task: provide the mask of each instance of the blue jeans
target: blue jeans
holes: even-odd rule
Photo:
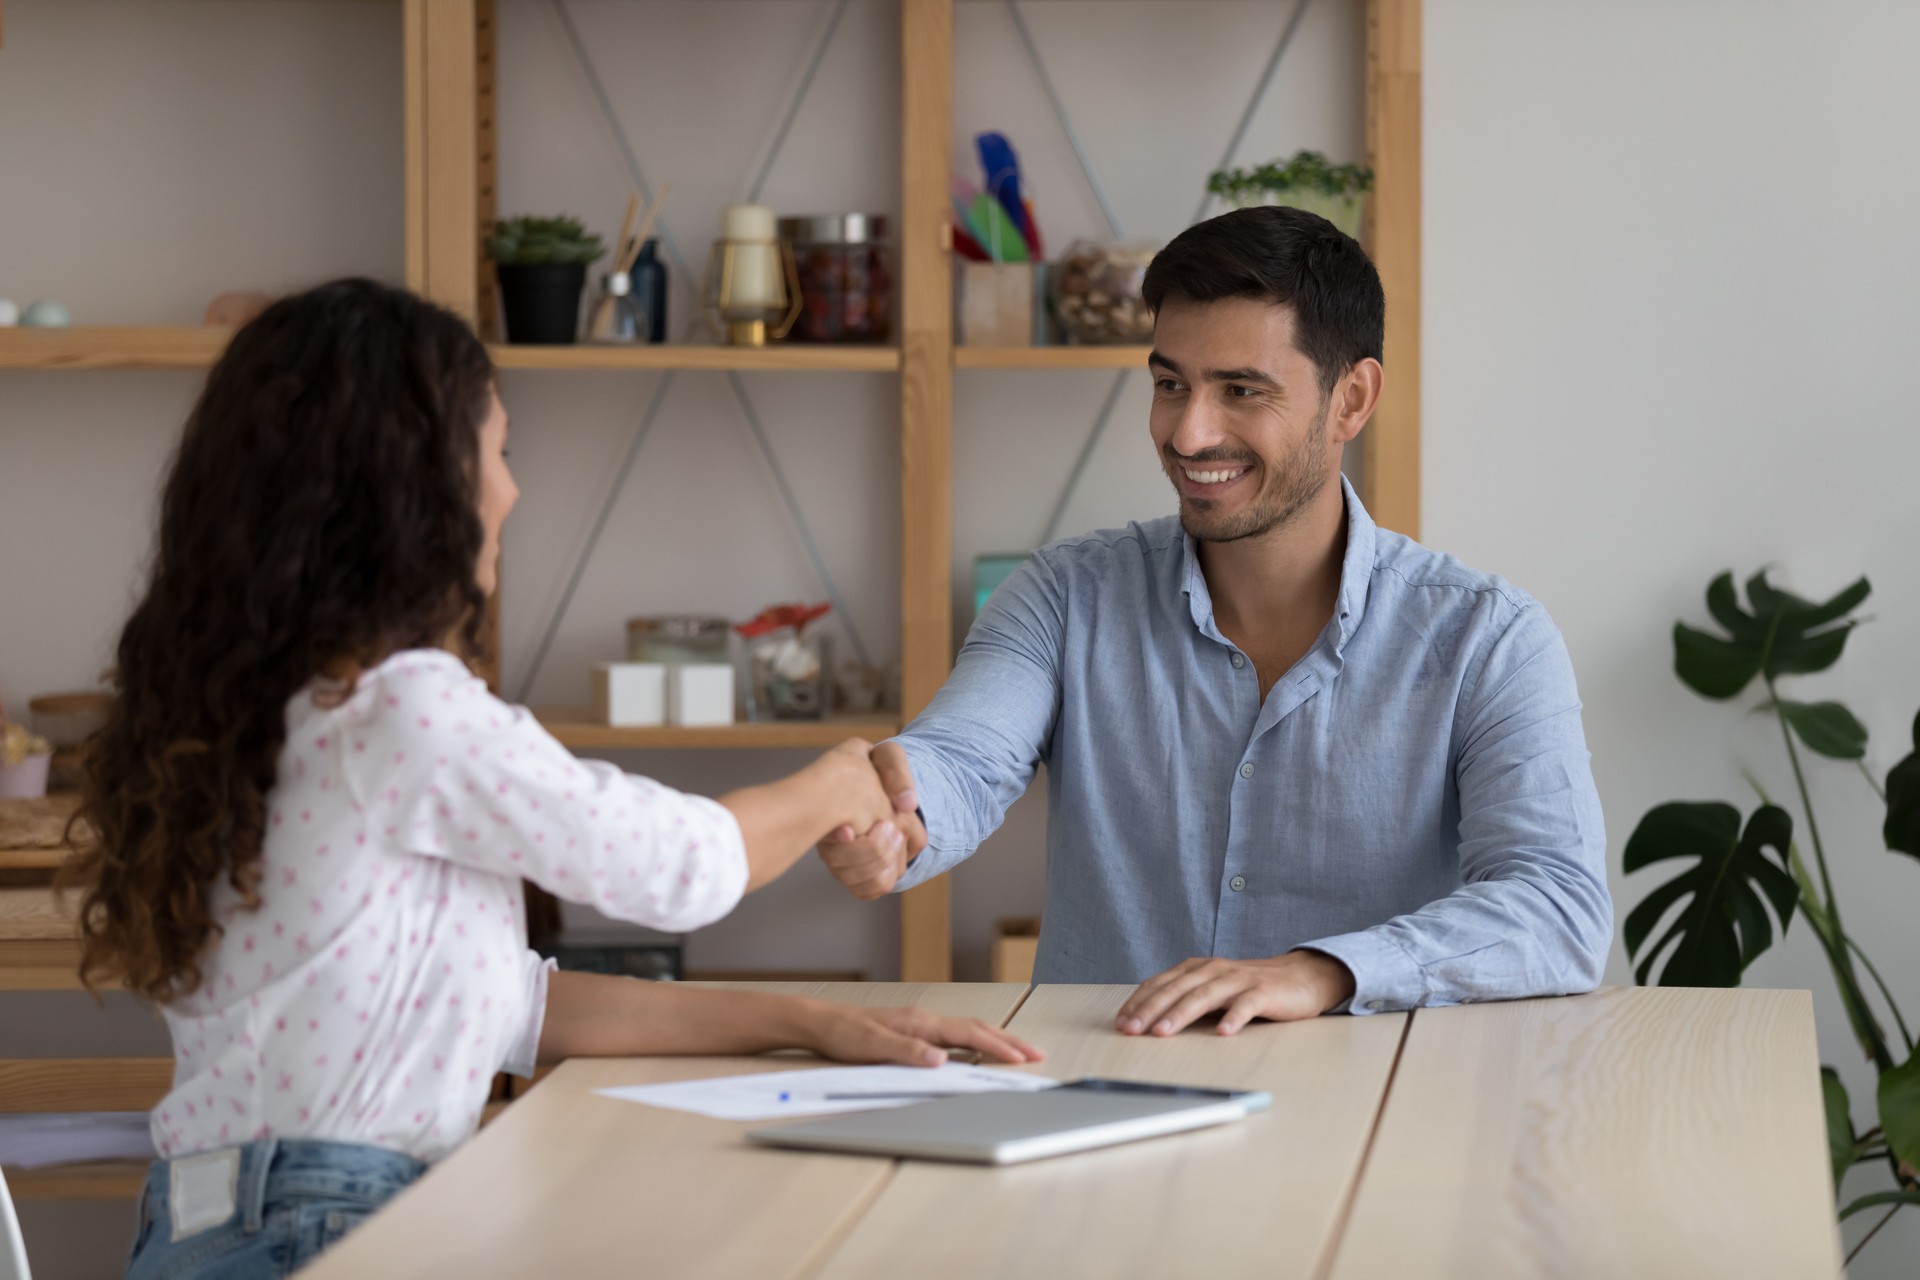
[[[211,1222],[177,1240],[173,1210],[174,1161],[154,1162],[141,1198],[138,1229],[127,1273],[128,1280],[243,1280],[290,1275],[340,1239],[428,1169],[424,1163],[398,1152],[369,1146],[318,1141],[269,1139],[225,1150],[237,1154],[237,1175],[232,1181],[232,1210],[224,1222]],[[190,1221],[207,1216],[208,1197],[202,1192],[197,1206],[186,1208]],[[217,1207],[225,1205],[224,1179],[210,1202]]]

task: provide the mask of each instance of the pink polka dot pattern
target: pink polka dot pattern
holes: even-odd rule
[[[744,892],[748,870],[737,824],[723,807],[605,765],[573,759],[525,710],[501,703],[450,653],[421,649],[398,654],[364,675],[351,699],[323,707],[305,690],[287,704],[288,734],[271,795],[258,912],[247,912],[224,882],[213,889],[213,908],[227,927],[208,955],[204,986],[165,1010],[176,1051],[175,1086],[151,1117],[155,1147],[168,1158],[268,1135],[389,1146],[431,1163],[473,1134],[495,1071],[531,1072],[543,1014],[548,965],[526,947],[522,877],[612,917],[671,931],[695,929],[729,912]]]

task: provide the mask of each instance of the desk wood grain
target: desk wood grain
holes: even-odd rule
[[[736,1058],[578,1059],[568,1061],[456,1154],[302,1274],[317,1280],[375,1277],[630,1277],[786,1277],[804,1274],[883,1188],[893,1163],[881,1158],[801,1155],[749,1146],[739,1124],[621,1102],[592,1093],[602,1087],[786,1069],[814,1059]],[[942,1013],[1003,1022],[1025,998],[1027,988],[1013,984],[734,984],[868,1005],[922,1004]]]
[[[1275,1096],[1272,1110],[1219,1128],[1002,1169],[906,1162],[821,1271],[822,1280],[891,1277],[1078,1277],[1303,1277],[1311,1275],[1330,1251],[1406,1027],[1405,1014],[1323,1019],[1293,1024],[1257,1023],[1234,1037],[1221,1037],[1210,1026],[1165,1039],[1122,1037],[1112,1021],[1130,986],[1048,986],[1037,988],[1009,1026],[1050,1054],[1035,1070],[1063,1079],[1093,1075],[1267,1090]]]
[[[1810,995],[1804,990],[1609,989],[1587,996],[1419,1011],[1415,1016],[1347,1229],[1330,1273],[1337,1280],[1383,1277],[1821,1277],[1840,1273]]]

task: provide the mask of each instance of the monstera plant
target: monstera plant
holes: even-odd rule
[[[1913,725],[1914,749],[1880,782],[1864,764],[1868,729],[1838,701],[1803,702],[1782,696],[1780,681],[1827,670],[1839,660],[1871,588],[1864,577],[1821,604],[1771,586],[1764,571],[1748,580],[1743,608],[1731,572],[1718,576],[1706,590],[1706,607],[1723,634],[1675,623],[1675,672],[1690,689],[1713,700],[1734,700],[1758,682],[1764,698],[1755,709],[1777,720],[1796,786],[1814,863],[1810,870],[1795,840],[1793,815],[1762,793],[1751,816],[1722,801],[1663,803],[1646,814],[1627,842],[1622,861],[1628,874],[1673,859],[1692,866],[1647,895],[1624,921],[1624,942],[1638,982],[1682,986],[1736,986],[1752,961],[1788,928],[1798,910],[1828,959],[1853,1034],[1878,1071],[1878,1124],[1860,1133],[1853,1128],[1850,1101],[1835,1070],[1823,1066],[1822,1077],[1836,1194],[1853,1165],[1885,1160],[1899,1189],[1859,1196],[1839,1211],[1842,1219],[1878,1206],[1920,1205],[1920,1054],[1893,995],[1858,941],[1847,932],[1807,783],[1803,753],[1852,763],[1886,811],[1882,828],[1886,849],[1920,859],[1920,716]],[[1864,969],[1893,1028],[1891,1034],[1861,981]]]

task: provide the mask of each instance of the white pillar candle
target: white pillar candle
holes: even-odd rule
[[[784,282],[775,231],[775,212],[768,205],[728,205],[722,215],[722,238],[729,243],[731,267],[726,294],[719,300],[722,308],[777,309],[786,305]]]

